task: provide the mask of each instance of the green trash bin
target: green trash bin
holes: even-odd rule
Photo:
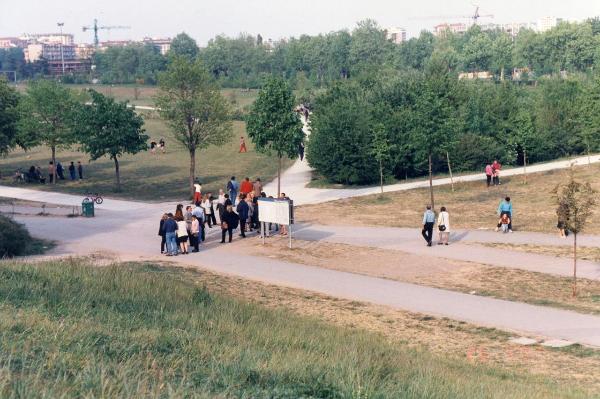
[[[87,200],[89,201],[83,201],[82,204],[82,216],[87,217],[94,217],[94,203],[95,202]]]

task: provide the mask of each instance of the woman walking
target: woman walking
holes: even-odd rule
[[[450,225],[449,213],[445,207],[441,207],[439,216],[438,217],[438,222],[439,238],[438,245],[449,245]]]
[[[212,205],[208,195],[205,195],[203,200],[202,201],[201,205],[204,210],[205,218],[206,223],[208,223],[209,228],[212,228]]]

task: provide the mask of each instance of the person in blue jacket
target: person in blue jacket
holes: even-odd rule
[[[508,232],[512,234],[513,208],[511,198],[507,196],[504,200],[501,201],[496,212],[501,219],[504,214],[508,216],[510,220],[508,227]],[[499,230],[501,226],[500,222],[497,226],[496,231],[500,231]]]
[[[249,210],[249,206],[246,200],[246,194],[241,194],[239,203],[238,204],[236,210],[238,214],[239,218],[240,228],[240,236],[244,238],[246,237],[245,233],[246,223],[248,218]]]

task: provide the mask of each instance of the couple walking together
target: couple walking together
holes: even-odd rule
[[[439,238],[438,245],[449,245],[450,225],[450,221],[449,214],[445,206],[440,208],[440,213],[437,218],[437,222],[439,234]],[[428,205],[424,214],[422,224],[423,224],[422,235],[427,242],[427,246],[432,247],[433,232],[436,221],[436,216],[430,205]]]

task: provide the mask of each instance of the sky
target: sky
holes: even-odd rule
[[[20,35],[24,33],[45,33],[58,31],[56,22],[64,22],[64,32],[73,33],[77,42],[92,42],[92,31],[82,32],[82,26],[91,25],[96,17],[101,25],[120,25],[131,26],[129,30],[100,31],[100,40],[140,39],[144,37],[172,37],[181,32],[186,32],[203,46],[218,33],[236,37],[239,33],[260,34],[266,39],[323,33],[343,29],[351,29],[358,21],[368,18],[374,19],[383,27],[405,27],[410,37],[417,36],[422,29],[430,29],[439,22],[469,22],[468,19],[452,19],[446,17],[465,16],[472,14],[475,8],[472,1],[454,0],[303,0],[299,1],[279,0],[34,0],[0,0],[0,37]],[[570,20],[579,20],[600,15],[600,1],[596,0],[478,0],[481,14],[494,14],[494,19],[487,18],[480,21],[497,23],[518,22],[534,22],[544,16],[553,16]]]

